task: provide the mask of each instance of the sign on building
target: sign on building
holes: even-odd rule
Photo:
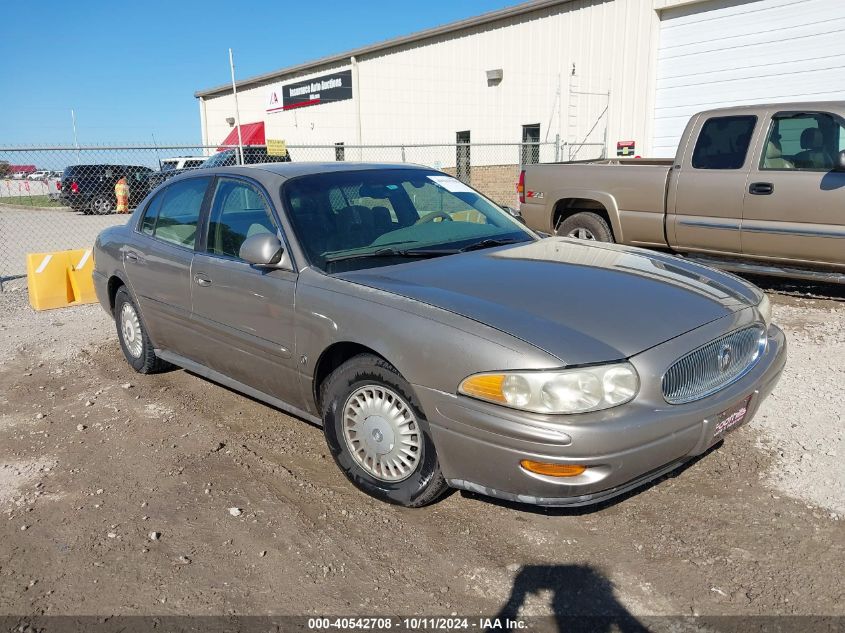
[[[269,137],[266,141],[267,154],[270,156],[285,156],[287,153],[286,144],[285,140],[275,139],[269,139]]]
[[[632,157],[635,155],[636,147],[635,141],[617,141],[617,156],[622,157]]]
[[[307,80],[274,87],[270,91],[267,108],[268,113],[352,99],[352,73],[349,69]]]

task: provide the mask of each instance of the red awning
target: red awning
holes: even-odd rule
[[[243,145],[265,145],[265,139],[264,122],[241,124],[241,133]],[[227,137],[222,142],[217,151],[222,151],[238,144],[238,128],[234,127]]]

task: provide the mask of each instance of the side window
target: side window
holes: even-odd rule
[[[206,177],[189,179],[174,183],[159,193],[149,206],[142,223],[142,232],[149,233],[148,227],[152,213],[155,213],[154,224],[151,229],[153,237],[163,241],[189,248],[194,247],[199,216],[205,194],[211,178]]]
[[[841,150],[845,133],[842,123],[828,113],[785,113],[777,113],[772,119],[764,155],[761,164],[761,169],[795,169],[799,170],[824,171],[832,169],[836,161],[836,156]]]
[[[253,186],[241,181],[221,178],[217,184],[211,209],[208,232],[207,251],[214,254],[239,258],[240,247],[247,238],[262,233],[276,234],[277,230],[270,211],[263,194]]]
[[[692,161],[693,168],[700,169],[739,169],[743,166],[756,123],[756,116],[750,115],[715,117],[707,120],[702,127],[693,152]]]
[[[160,191],[149,203],[145,211],[141,224],[141,233],[152,236],[154,231],[156,222],[165,191]]]

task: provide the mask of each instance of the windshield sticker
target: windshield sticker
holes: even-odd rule
[[[476,193],[472,189],[460,181],[452,177],[443,175],[437,175],[433,176],[428,176],[429,180],[451,192],[455,193],[460,192],[465,192]]]

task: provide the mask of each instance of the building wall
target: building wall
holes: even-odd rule
[[[832,101],[845,99],[845,39],[842,34],[845,23],[845,2],[841,0],[805,0],[800,3],[789,0],[711,0],[688,6],[677,7],[661,12],[660,44],[658,49],[652,150],[656,156],[674,157],[681,134],[691,116],[699,111],[728,106],[804,100]]]
[[[470,130],[472,143],[522,141],[522,125],[540,123],[541,140],[554,142],[556,135],[568,143],[606,142],[612,155],[619,140],[636,140],[638,155],[649,152],[655,56],[659,22],[653,3],[646,0],[575,0],[552,7],[359,58],[353,100],[272,113],[266,113],[268,96],[273,87],[350,67],[351,63],[324,67],[238,92],[242,123],[264,120],[267,138],[284,138],[288,144],[345,144],[454,143],[456,131]],[[204,142],[217,144],[230,132],[226,117],[235,116],[232,96],[207,97],[201,106]],[[446,167],[455,165],[455,148],[429,149],[429,162]],[[473,151],[472,165],[498,165],[507,161],[494,151]],[[504,78],[498,86],[487,86],[486,71],[501,68]],[[584,149],[572,156],[577,159],[598,156],[600,148]],[[350,149],[345,152],[348,160],[360,158]],[[611,94],[579,95],[574,91]]]

